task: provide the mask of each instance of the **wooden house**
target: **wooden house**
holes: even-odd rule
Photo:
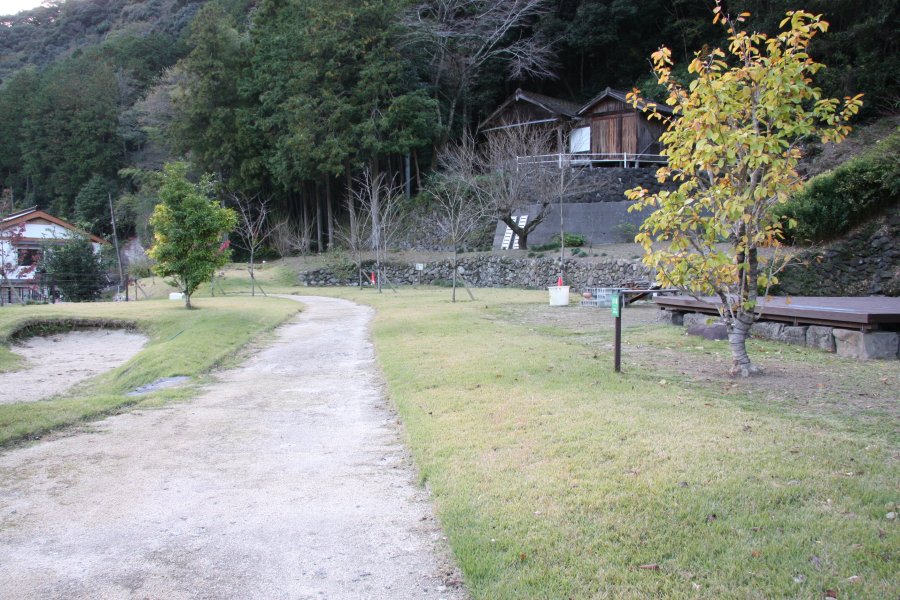
[[[565,153],[568,136],[572,125],[577,119],[578,107],[576,103],[518,89],[479,125],[479,132],[484,133],[510,127],[538,126],[556,130],[556,147],[547,149],[547,153]]]
[[[657,119],[650,119],[648,109],[645,104],[634,108],[626,99],[626,93],[607,87],[604,91],[587,102],[578,112],[579,126],[573,129],[571,136],[573,143],[577,137],[578,145],[572,144],[571,153],[583,152],[595,155],[608,155],[655,156],[660,154],[662,149],[659,139],[665,128],[665,124]],[[655,110],[669,117],[673,112],[667,105],[657,104]]]
[[[39,285],[39,278],[36,268],[41,261],[43,249],[49,245],[57,245],[65,243],[74,234],[86,235],[91,241],[95,252],[99,252],[102,245],[108,243],[100,237],[83,232],[74,225],[33,207],[9,215],[0,221],[0,267],[3,271],[3,277],[0,281],[0,304],[10,304],[25,301],[38,301],[46,299]]]
[[[666,162],[659,139],[666,126],[661,120],[649,118],[650,111],[646,104],[639,104],[636,109],[626,100],[626,93],[608,87],[580,108],[570,102],[519,89],[479,125],[479,131],[484,133],[510,127],[541,126],[554,129],[556,133],[555,147],[548,147],[544,156],[535,158],[542,161],[552,160],[567,164],[584,166],[605,164],[631,167]],[[672,110],[667,105],[657,104],[655,110],[666,116],[672,116]]]

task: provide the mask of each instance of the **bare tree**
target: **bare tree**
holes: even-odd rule
[[[376,283],[378,291],[382,292],[382,282],[384,278],[384,265],[388,251],[401,226],[401,205],[403,197],[403,186],[390,179],[383,173],[374,176],[367,166],[360,178],[356,178],[356,185],[353,191],[355,199],[369,223],[370,247],[375,256],[377,279]]]
[[[461,244],[465,243],[490,214],[482,195],[475,184],[477,158],[474,141],[470,136],[464,136],[460,142],[448,146],[438,159],[442,170],[432,180],[426,190],[434,201],[434,215],[433,224],[452,249],[452,302],[456,302],[456,293],[458,269],[458,251]],[[466,289],[471,299],[475,300],[474,296],[463,280]]]
[[[526,249],[528,236],[544,219],[552,203],[560,200],[573,180],[572,170],[568,164],[561,163],[555,158],[545,160],[541,159],[551,144],[551,132],[545,128],[522,126],[495,130],[487,135],[476,158],[475,172],[479,175],[472,180],[497,218],[504,223],[518,236],[520,248]],[[527,205],[537,205],[538,213],[530,216],[523,226],[515,218]]]
[[[362,263],[362,254],[369,246],[369,240],[371,236],[369,218],[368,214],[363,211],[357,211],[350,196],[347,203],[349,221],[347,227],[339,226],[335,228],[334,233],[336,239],[351,252],[356,268],[358,284],[361,288],[363,284]]]
[[[268,221],[270,198],[261,198],[258,194],[251,197],[246,196],[240,193],[233,192],[229,196],[238,213],[237,225],[234,231],[237,235],[236,245],[249,253],[249,271],[251,279],[251,295],[255,295],[256,284],[255,275],[255,259],[256,255],[272,232],[272,229],[268,228]]]
[[[286,217],[273,224],[269,232],[271,243],[280,256],[285,257],[295,253],[306,254],[310,253],[313,235],[312,225],[310,222],[302,223],[292,223],[290,219]]]
[[[456,114],[461,102],[465,121],[468,110],[466,103],[467,96],[486,66],[499,62],[505,64],[511,79],[553,77],[554,58],[553,43],[536,35],[523,35],[522,29],[550,12],[551,6],[549,0],[425,0],[410,8],[405,19],[405,24],[408,30],[407,43],[414,48],[418,56],[426,56],[428,60],[428,72],[438,100],[438,124],[444,131],[443,147],[454,127]]]

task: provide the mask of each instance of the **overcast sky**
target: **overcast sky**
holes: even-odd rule
[[[15,14],[21,11],[36,7],[41,4],[41,0],[0,0],[0,15],[8,15]]]

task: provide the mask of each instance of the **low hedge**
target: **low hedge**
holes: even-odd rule
[[[852,228],[900,201],[900,127],[896,131],[868,151],[844,163],[835,169],[813,178],[778,211],[784,225],[785,237],[790,242],[818,242],[831,240],[846,233]],[[796,222],[794,227],[787,226],[790,218]]]

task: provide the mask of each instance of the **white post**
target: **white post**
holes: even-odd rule
[[[623,153],[623,168],[627,168],[627,153]]]

